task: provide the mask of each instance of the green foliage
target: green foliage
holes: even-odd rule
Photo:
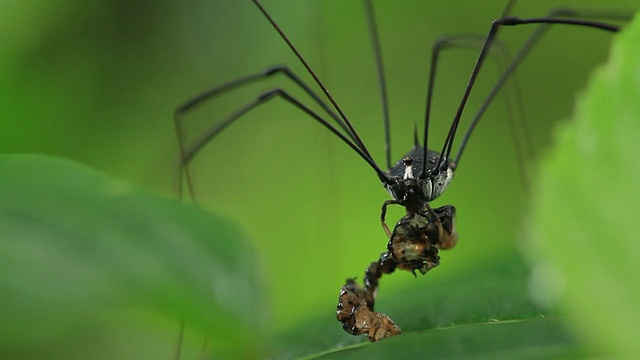
[[[0,157],[0,290],[0,357],[14,359],[25,358],[162,358],[176,351],[181,322],[186,323],[185,354],[196,353],[205,340],[214,354],[251,354],[260,343],[253,336],[263,329],[262,292],[256,272],[255,257],[239,232],[220,219],[178,202],[149,194],[130,185],[65,160],[38,156],[4,155]]]
[[[593,346],[625,358],[638,358],[640,351],[636,336],[640,330],[640,287],[636,278],[640,271],[640,243],[637,238],[639,228],[636,215],[640,213],[640,198],[636,188],[640,175],[638,141],[640,134],[640,101],[640,54],[637,49],[640,38],[640,18],[636,20],[617,40],[612,49],[610,62],[595,73],[585,94],[581,97],[572,120],[566,123],[558,133],[557,146],[542,167],[539,188],[534,203],[534,218],[531,223],[531,243],[538,248],[536,269],[541,274],[540,291],[551,297],[560,297],[572,315],[570,323]]]
[[[358,276],[384,249],[387,241],[376,220],[386,195],[368,167],[340,142],[285,104],[274,102],[251,114],[215,140],[193,165],[198,203],[237,222],[242,232],[217,216],[141,190],[130,181],[175,197],[177,150],[171,115],[178,103],[208,87],[285,62],[310,83],[300,65],[249,1],[136,3],[100,0],[95,7],[71,0],[53,6],[45,0],[4,7],[0,19],[14,27],[0,34],[0,149],[3,153],[36,152],[62,156],[108,172],[114,177],[56,158],[6,154],[0,162],[0,358],[170,358],[176,350],[181,320],[186,324],[182,359],[197,358],[205,341],[208,354],[219,357],[328,358],[542,358],[635,353],[637,289],[633,287],[635,243],[631,242],[637,203],[630,193],[637,171],[633,142],[637,135],[637,36],[630,32],[613,54],[618,63],[603,70],[582,103],[578,118],[565,127],[558,149],[541,171],[534,215],[527,225],[536,233],[526,254],[536,258],[532,285],[545,280],[547,287],[529,287],[529,271],[518,252],[520,224],[527,208],[501,101],[494,103],[475,133],[451,187],[436,206],[446,203],[457,206],[460,243],[456,249],[442,253],[442,266],[416,279],[406,272],[383,277],[377,305],[403,328],[405,334],[374,344],[345,334],[333,316],[340,286],[346,277]],[[378,160],[383,158],[377,86],[361,7],[359,1],[263,1],[328,86]],[[446,2],[376,2],[391,96],[394,158],[408,150],[414,124],[422,121],[429,45],[441,34],[486,32],[505,0]],[[538,152],[549,141],[554,120],[568,116],[576,89],[581,88],[591,68],[606,57],[610,34],[555,27],[518,71],[528,123]],[[449,53],[438,76],[431,141],[440,147],[476,53]],[[284,79],[275,79],[226,97],[188,118],[192,136],[265,90],[280,85],[300,96]],[[495,79],[495,64],[489,62],[470,100],[464,126]],[[518,15],[540,15],[559,4],[550,0],[518,3]],[[526,34],[506,28],[499,36],[509,48],[516,49]],[[567,311],[586,341],[564,327]],[[613,8],[638,6],[635,0],[617,0],[606,3]],[[603,8],[600,0],[573,2],[581,7]],[[548,304],[561,290],[562,312]],[[391,208],[390,223],[402,212]]]
[[[525,283],[527,269],[514,250],[470,265],[469,270],[433,281],[428,276],[406,292],[384,297],[379,305],[404,327],[405,335],[376,344],[362,343],[363,338],[346,337],[328,309],[309,308],[310,317],[295,328],[275,336],[264,349],[261,344],[267,338],[261,290],[257,283],[255,260],[239,233],[220,219],[175,201],[148,194],[129,185],[64,160],[39,156],[7,155],[0,157],[0,196],[3,200],[0,215],[1,313],[2,355],[9,358],[84,358],[88,353],[105,358],[156,358],[175,352],[181,320],[187,325],[183,358],[195,356],[204,341],[213,356],[252,357],[265,350],[284,358],[316,354],[343,358],[403,356],[419,356],[427,351],[434,356],[484,354],[489,358],[499,353],[505,356],[544,356],[573,352],[575,345],[556,320],[545,321],[539,318],[553,315],[549,310],[533,305],[528,299]],[[514,331],[524,331],[528,335],[515,339],[509,336]]]

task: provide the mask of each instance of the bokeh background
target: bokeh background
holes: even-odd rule
[[[287,64],[310,84],[312,80],[251,1],[76,1],[2,1],[0,18],[0,150],[4,153],[45,153],[69,158],[177,199],[178,146],[171,118],[178,104],[211,87],[277,64]],[[222,134],[193,162],[196,198],[206,210],[226,216],[248,234],[259,254],[267,296],[263,305],[270,309],[270,331],[277,332],[294,326],[311,315],[333,316],[339,288],[346,277],[362,276],[365,267],[385,249],[387,240],[378,222],[381,203],[389,198],[369,166],[331,134],[287,104],[275,100],[247,116]],[[453,204],[458,208],[459,247],[442,255],[442,266],[428,276],[444,278],[518,247],[527,212],[527,193],[522,184],[502,98],[492,105],[473,137],[450,189],[434,205]],[[306,1],[264,0],[264,5],[332,92],[381,166],[384,158],[381,112],[373,59],[361,2],[340,0]],[[504,1],[393,1],[375,1],[390,96],[393,157],[398,158],[411,148],[414,123],[421,129],[431,44],[442,34],[485,33],[504,7]],[[553,124],[567,117],[591,70],[606,59],[611,33],[558,26],[553,29],[517,72],[527,124],[538,156],[552,143]],[[477,53],[460,49],[444,55],[436,86],[431,143],[439,149],[452,119]],[[304,98],[293,85],[280,76],[232,93],[198,110],[188,118],[191,137],[267,89],[282,87]],[[597,1],[522,1],[513,10],[520,17],[541,16],[556,6],[635,11],[635,0]],[[411,292],[411,286],[428,286],[428,281],[404,273],[384,278],[378,306],[384,306],[385,293]],[[497,77],[496,65],[489,59],[468,104],[467,121]],[[500,39],[515,52],[532,28],[502,29]],[[401,209],[392,209],[387,216],[391,224],[402,215]]]

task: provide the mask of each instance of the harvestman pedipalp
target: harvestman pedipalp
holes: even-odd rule
[[[383,171],[377,164],[345,113],[310,66],[258,0],[252,0],[291,49],[322,92],[322,97],[286,66],[278,66],[222,85],[202,93],[186,102],[175,110],[175,123],[180,149],[180,193],[182,197],[185,180],[192,199],[196,200],[188,166],[206,144],[247,113],[277,97],[292,105],[326,128],[361,157],[374,171],[392,198],[383,204],[381,222],[386,234],[390,239],[388,249],[377,262],[371,263],[365,275],[365,288],[360,288],[350,278],[341,290],[338,317],[345,330],[353,334],[366,334],[373,342],[400,332],[399,328],[387,317],[374,311],[374,296],[380,276],[399,268],[424,274],[439,263],[438,249],[451,248],[457,243],[457,235],[454,228],[455,207],[447,205],[433,210],[428,203],[441,195],[450,183],[471,135],[487,107],[527,54],[552,24],[588,27],[614,32],[619,30],[620,26],[594,20],[584,20],[593,14],[571,11],[552,12],[546,17],[523,19],[507,16],[516,1],[510,1],[501,17],[493,22],[487,36],[482,36],[481,45],[475,44],[477,36],[455,36],[442,40],[434,47],[428,85],[423,143],[416,139],[413,147],[395,166],[391,166],[390,125],[380,48],[371,1],[365,0],[382,96],[385,130],[385,147],[387,171]],[[481,49],[440,153],[428,149],[429,117],[438,56],[441,50],[450,47],[465,47],[468,42]],[[269,90],[217,123],[191,144],[186,144],[184,137],[185,116],[192,110],[226,92],[277,74],[282,74],[307,94],[313,102],[321,107],[323,114],[316,112],[281,87]],[[508,64],[494,87],[472,120],[461,141],[456,156],[452,155],[454,141],[464,109],[479,72],[491,48],[497,46],[496,36],[500,27],[538,24],[537,29]],[[385,222],[386,207],[394,204],[403,206],[406,212],[391,232]],[[529,152],[525,144],[523,154]]]

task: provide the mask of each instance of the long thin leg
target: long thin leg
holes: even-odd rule
[[[458,126],[467,101],[478,74],[486,57],[488,51],[497,34],[498,30],[501,26],[514,26],[528,24],[562,24],[588,27],[615,32],[619,30],[620,26],[602,22],[574,19],[538,18],[522,19],[514,17],[508,17],[494,20],[482,50],[479,55],[466,87],[461,101],[449,131],[445,145],[442,150],[439,161],[440,167],[450,155],[453,143]]]
[[[279,65],[266,69],[262,72],[244,77],[221,85],[206,91],[190,99],[178,107],[174,113],[174,124],[180,149],[181,158],[181,162],[184,162],[185,152],[185,136],[183,123],[187,114],[204,103],[210,101],[217,96],[237,88],[281,73],[291,80],[308,94],[322,109],[328,113],[354,142],[355,138],[346,125],[315,92],[285,65]],[[185,175],[192,200],[195,200],[190,172],[185,168]],[[182,191],[183,187],[181,175],[178,181],[179,195],[183,196]]]
[[[483,103],[472,119],[471,123],[467,130],[461,143],[457,154],[454,161],[458,165],[463,152],[474,129],[487,108],[503,85],[531,50],[546,33],[551,23],[544,23],[538,26],[525,42],[513,59],[502,74]],[[599,14],[589,11],[578,11],[566,9],[557,9],[550,12],[547,16],[548,19],[554,19],[560,17],[583,18],[601,18],[605,20],[628,21],[628,17],[622,14],[608,13],[603,13]],[[523,137],[526,142],[525,147],[529,149],[530,154],[533,154],[533,148],[528,137]],[[526,124],[521,124],[526,133]]]
[[[315,92],[299,77],[285,65],[277,65],[270,67],[259,73],[254,74],[229,82],[206,91],[190,99],[181,105],[176,109],[174,117],[175,121],[179,121],[183,119],[185,115],[195,108],[217,96],[244,85],[276,75],[282,74],[292,81],[306,93],[328,114],[329,114],[351,139],[356,141],[346,125],[330,107],[321,99],[319,95]]]
[[[478,34],[459,34],[461,35],[447,36],[438,39],[434,44],[432,48],[432,57],[430,65],[430,71],[428,83],[427,96],[425,115],[424,142],[423,147],[424,151],[421,178],[425,178],[429,176],[427,164],[427,156],[429,121],[430,117],[433,93],[439,59],[441,51],[458,48],[468,48],[476,50],[481,49],[484,44],[485,36]],[[492,51],[488,53],[497,59],[500,69],[505,68],[510,61],[510,56],[505,46],[499,42],[496,41],[493,48],[499,51]],[[509,116],[510,122],[517,115],[521,116],[521,112],[513,112],[509,106]],[[514,90],[515,96],[519,96],[519,88]],[[510,104],[509,97],[506,92],[507,104]]]
[[[322,82],[298,50],[280,28],[275,21],[266,10],[259,2],[258,0],[253,0],[254,3],[259,9],[289,47],[318,85],[322,90],[326,97],[334,107],[349,129],[351,134],[353,134],[356,143],[359,149],[370,159],[372,159],[371,155],[353,127],[351,123],[341,108],[330,93],[326,86]],[[387,183],[390,181],[385,174],[383,182]]]
[[[174,357],[175,360],[180,360],[181,354],[182,346],[184,335],[184,326],[185,326],[184,322],[184,318],[181,316],[178,336],[178,340],[176,346]]]
[[[374,56],[376,67],[383,112],[384,135],[385,139],[385,148],[386,164],[388,172],[392,168],[391,151],[390,124],[389,108],[388,103],[387,89],[382,60],[382,55],[380,47],[380,42],[377,29],[374,10],[372,3],[372,0],[365,0],[364,3],[366,11],[366,15],[369,31],[371,41],[374,52]]]
[[[430,175],[426,172],[426,163],[428,148],[428,135],[431,104],[437,64],[438,54],[439,56],[439,49],[435,48],[432,52],[432,58],[428,84],[425,117],[424,127],[423,162],[421,178],[425,178]],[[503,11],[501,17],[507,16],[515,5],[516,0],[510,0]],[[443,159],[444,149],[440,154],[440,158],[436,168],[436,172],[443,170],[442,167],[444,163]],[[445,141],[445,149],[446,147],[446,143],[447,138]]]
[[[255,108],[267,102],[276,96],[281,98],[304,112],[317,122],[321,124],[339,138],[360,156],[364,160],[368,163],[371,168],[377,173],[381,181],[385,181],[387,176],[376,164],[373,160],[369,157],[355,144],[336,128],[312,110],[291,96],[285,91],[279,88],[268,91],[262,94],[255,100],[247,104],[225,119],[219,122],[207,131],[187,149],[183,153],[182,160],[180,166],[181,173],[184,172],[189,164],[194,158],[206,145],[210,141],[226,128]]]

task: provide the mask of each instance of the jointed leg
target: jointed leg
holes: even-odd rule
[[[452,126],[453,134],[450,133],[451,140],[447,147],[446,156],[450,155],[455,131],[473,84],[486,55],[486,49],[493,45],[499,26],[514,26],[528,24],[540,24],[525,42],[501,76],[475,115],[464,136],[454,162],[458,164],[471,134],[480,119],[500,89],[523,60],[552,24],[560,24],[590,27],[612,32],[616,32],[620,29],[619,25],[584,19],[593,18],[600,18],[610,21],[627,21],[629,17],[619,14],[595,14],[594,12],[559,9],[551,12],[545,17],[541,18],[521,19],[514,17],[506,17],[494,21],[483,48],[477,60],[466,90]],[[530,153],[532,148],[531,144],[526,144]]]
[[[466,87],[461,101],[451,126],[441,153],[441,160],[450,158],[451,152],[458,126],[471,91],[490,47],[495,40],[497,34],[500,27],[505,26],[514,26],[528,24],[560,24],[589,27],[614,32],[619,30],[620,26],[602,22],[586,20],[565,18],[552,18],[548,17],[538,18],[522,19],[514,17],[506,17],[494,21],[488,34],[484,45],[477,59]],[[454,161],[457,164],[459,160],[459,154]],[[461,149],[463,149],[464,141],[461,145]]]
[[[383,203],[381,214],[381,224],[388,238],[391,238],[392,234],[391,230],[390,230],[385,221],[387,209],[388,205],[396,205],[394,204],[400,205],[399,201],[393,200],[388,200]]]
[[[187,170],[188,165],[202,148],[210,141],[230,125],[252,110],[274,98],[279,97],[304,112],[314,120],[322,125],[339,138],[347,145],[353,149],[363,160],[365,160],[378,175],[381,180],[386,180],[388,177],[376,164],[373,160],[369,157],[353,142],[327,121],[296,99],[280,88],[276,88],[268,91],[262,94],[255,100],[247,104],[223,120],[216,124],[207,131],[197,140],[192,145],[182,152],[182,156],[180,166],[181,173],[185,172],[188,182],[190,181],[189,174]],[[182,190],[182,182],[180,186]]]
[[[184,172],[191,197],[195,201],[190,174],[186,165],[190,160],[186,158],[189,152],[185,147],[186,145],[184,125],[186,115],[199,106],[211,100],[220,95],[237,88],[281,73],[293,82],[313,99],[345,132],[350,139],[354,141],[354,136],[341,118],[337,116],[325,102],[305,83],[286,66],[280,65],[265,69],[263,72],[247,76],[216,87],[206,91],[187,101],[177,108],[174,113],[174,124],[180,149],[180,176],[178,181],[180,197],[183,195],[182,175]],[[235,117],[239,117],[254,107],[250,104],[237,111]]]

